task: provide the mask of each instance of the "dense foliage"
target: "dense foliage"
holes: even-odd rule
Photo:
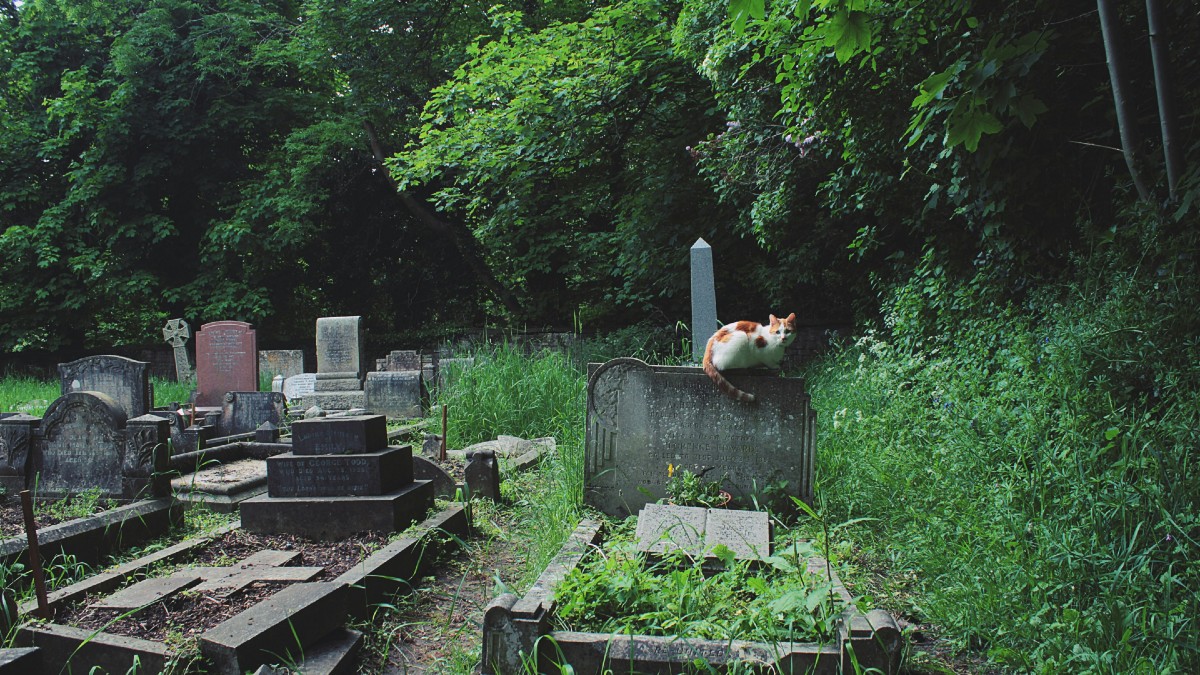
[[[898,559],[930,576],[924,612],[960,637],[1024,668],[1196,669],[1196,482],[1189,471],[1196,438],[1195,212],[1200,176],[1193,159],[1200,136],[1200,15],[1189,0],[900,0],[711,0],[450,4],[425,1],[0,0],[0,349],[83,349],[150,341],[168,316],[254,321],[262,344],[309,345],[316,316],[361,313],[380,346],[478,326],[621,328],[629,343],[687,318],[687,248],[700,236],[714,245],[720,312],[726,321],[794,309],[808,322],[856,322],[875,331],[814,373],[826,426],[828,507],[851,516],[890,503],[879,537],[905,537]],[[1167,181],[1164,137],[1182,151],[1181,168]],[[1160,28],[1148,30],[1147,9],[1163,13]],[[992,584],[1002,568],[1013,587]]]

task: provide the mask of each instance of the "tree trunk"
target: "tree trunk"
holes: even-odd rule
[[[1168,183],[1169,199],[1174,201],[1183,163],[1179,147],[1175,140],[1178,119],[1174,102],[1175,98],[1170,66],[1169,51],[1162,14],[1161,0],[1146,0],[1147,16],[1161,131],[1164,161]]]
[[[1141,168],[1140,136],[1137,131],[1135,117],[1128,98],[1126,83],[1124,76],[1124,59],[1118,18],[1112,0],[1097,0],[1097,4],[1115,108],[1117,122],[1123,154],[1140,200],[1151,201],[1151,194],[1145,184]]]
[[[522,316],[521,307],[509,291],[497,279],[483,259],[473,235],[464,224],[442,220],[423,200],[417,198],[407,191],[401,190],[384,165],[385,156],[373,124],[369,121],[364,121],[363,126],[366,131],[373,155],[380,164],[386,179],[393,188],[406,208],[420,223],[433,232],[451,239],[462,255],[465,261],[476,275],[504,306],[513,318]]]

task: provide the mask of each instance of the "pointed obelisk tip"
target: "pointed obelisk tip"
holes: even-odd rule
[[[693,249],[700,248],[712,248],[703,238],[698,238],[692,247]]]

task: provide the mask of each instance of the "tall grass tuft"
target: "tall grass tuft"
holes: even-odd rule
[[[25,376],[15,376],[9,375],[0,382],[0,412],[17,412],[37,416],[41,416],[49,405],[60,395],[60,383],[56,381],[45,381]]]
[[[585,373],[564,355],[556,352],[543,352],[528,356],[512,345],[501,343],[473,353],[474,365],[446,373],[448,385],[439,395],[439,400],[448,406],[448,446],[456,449],[504,435],[527,438],[552,437],[556,439],[557,451],[543,460],[538,469],[537,488],[511,493],[512,481],[505,479],[506,496],[516,502],[524,522],[520,530],[527,538],[532,551],[526,559],[527,574],[536,574],[554,554],[582,516]],[[436,414],[429,420],[431,429],[440,429],[441,420]]]
[[[1169,266],[1143,271],[1114,267],[1107,274],[1081,273],[1082,281],[1044,292],[1022,307],[997,304],[964,314],[942,338],[909,344],[871,332],[806,372],[819,413],[818,488],[834,519],[867,516],[879,519],[866,548],[898,568],[916,571],[925,582],[912,612],[949,630],[963,645],[985,649],[993,659],[1023,672],[1161,673],[1200,672],[1200,485],[1196,475],[1200,430],[1200,321],[1193,312],[1200,298],[1192,273],[1178,274]]]

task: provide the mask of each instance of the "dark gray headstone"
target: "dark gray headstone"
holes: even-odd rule
[[[698,474],[707,469],[706,478],[717,480],[737,499],[745,500],[769,487],[810,502],[812,495],[814,416],[803,380],[749,371],[731,371],[726,377],[741,389],[759,396],[754,404],[744,404],[724,396],[700,368],[650,366],[636,359],[624,358],[589,367],[585,461],[585,502],[611,515],[622,517],[635,513],[646,504],[665,497],[669,465]]]
[[[272,497],[309,497],[381,495],[413,481],[411,445],[386,448],[378,452],[331,455],[299,455],[289,452],[267,458],[268,494]]]
[[[251,324],[237,321],[219,321],[204,324],[196,334],[196,361],[197,389],[196,404],[202,406],[219,406],[226,392],[237,391],[258,391],[258,373],[256,335]]]
[[[9,494],[16,494],[27,488],[27,469],[36,431],[41,418],[23,414],[14,414],[0,419],[0,486]]]
[[[371,415],[315,418],[295,421],[291,425],[293,453],[299,455],[366,453],[383,449],[388,445],[386,422],[385,415]]]
[[[275,443],[279,442],[280,434],[280,430],[277,425],[269,421],[264,421],[255,431],[255,441],[259,443]]]
[[[366,408],[374,413],[381,414],[394,419],[411,419],[423,416],[422,397],[422,380],[420,371],[389,371],[367,373],[364,387]]]
[[[316,324],[317,372],[316,391],[360,390],[362,386],[361,380],[364,369],[364,356],[362,346],[362,316],[318,317]]]
[[[390,372],[417,371],[421,370],[421,358],[416,350],[392,350],[386,358],[386,370]]]
[[[222,412],[218,426],[218,435],[225,436],[255,432],[263,422],[270,422],[279,428],[285,420],[287,408],[284,396],[281,392],[268,392],[246,391],[244,392],[227,392],[222,402]]]
[[[102,393],[112,398],[129,418],[145,414],[152,406],[152,391],[149,379],[149,363],[118,356],[100,355],[83,358],[58,365],[61,383],[61,396],[76,391],[90,391]]]
[[[446,499],[455,499],[457,488],[455,481],[441,465],[425,456],[418,455],[413,457],[413,468],[414,480],[431,482],[433,495]]]
[[[500,502],[500,477],[498,463],[494,452],[487,450],[479,450],[467,454],[468,462],[464,470],[464,479],[471,496],[478,496]]]
[[[260,350],[258,354],[259,372],[260,379],[265,378],[272,379],[277,376],[281,376],[285,379],[292,376],[304,373],[304,355],[302,350]]]
[[[700,237],[690,249],[691,263],[692,342],[693,361],[698,363],[702,361],[708,338],[720,328],[717,316],[713,263],[711,246]]]

